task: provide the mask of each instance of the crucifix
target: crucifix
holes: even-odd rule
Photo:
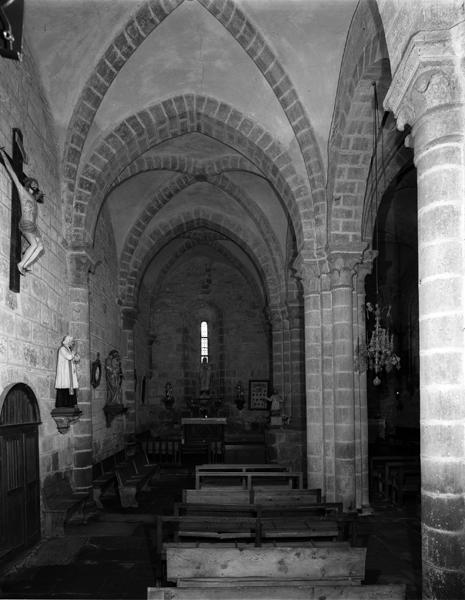
[[[19,227],[19,223],[21,216],[21,206],[18,191],[15,185],[12,185],[11,225],[10,258],[10,291],[20,293],[20,274],[17,268],[18,263],[21,259],[21,233]],[[23,138],[22,133],[18,128],[13,128],[12,161],[12,165],[20,180],[24,177],[23,168],[23,164],[27,162],[23,146]]]
[[[9,156],[4,149],[0,147],[0,158],[13,184],[12,191],[10,262],[10,289],[16,292],[20,290],[19,275],[25,276],[29,272],[32,265],[45,252],[40,232],[37,226],[38,208],[38,203],[43,202],[43,194],[40,190],[36,179],[24,176],[22,167],[27,161],[22,142],[22,135],[18,129],[13,129],[13,157]],[[28,244],[21,257],[21,234]]]

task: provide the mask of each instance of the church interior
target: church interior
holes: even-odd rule
[[[465,599],[465,339],[464,266],[465,6],[457,0],[6,0],[0,1],[0,572],[0,597],[204,599],[414,598]],[[94,555],[88,543],[77,581],[66,571],[77,555],[77,540],[99,535],[111,522],[118,531],[119,572],[124,573],[136,548],[147,555],[146,573],[127,571],[130,592],[115,584],[85,592],[86,568],[100,568],[116,546]],[[22,587],[14,583],[38,559],[55,570]],[[402,574],[408,561],[414,566],[406,579]]]

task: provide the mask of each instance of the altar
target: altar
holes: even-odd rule
[[[224,433],[227,419],[223,417],[187,417],[181,419],[182,435],[182,450],[183,454],[202,454],[207,455],[208,462],[220,462],[224,457]]]

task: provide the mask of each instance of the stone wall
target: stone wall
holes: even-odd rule
[[[124,444],[124,416],[119,416],[112,421],[111,426],[107,428],[105,415],[103,411],[106,400],[107,387],[105,376],[104,362],[110,351],[115,349],[122,353],[121,342],[121,324],[120,308],[117,302],[117,262],[115,242],[110,218],[105,206],[100,215],[95,234],[94,255],[97,262],[94,273],[89,275],[90,315],[90,342],[91,360],[94,360],[99,352],[102,365],[102,375],[100,385],[92,391],[92,428],[94,461],[98,461],[122,448]]]
[[[14,383],[23,382],[30,386],[37,398],[42,422],[39,429],[40,473],[42,479],[51,472],[71,470],[73,462],[71,434],[59,434],[50,413],[55,403],[54,383],[57,351],[68,328],[71,317],[67,283],[66,256],[63,244],[63,220],[57,167],[60,161],[49,110],[38,79],[36,69],[28,45],[23,43],[23,62],[0,58],[0,144],[10,154],[12,149],[12,127],[21,128],[28,160],[24,167],[26,174],[36,177],[46,197],[39,208],[38,225],[44,241],[45,253],[33,267],[31,273],[21,279],[21,293],[10,292],[9,285],[10,221],[11,217],[11,184],[4,168],[0,166],[0,390]]]
[[[139,294],[138,303],[137,320],[134,327],[134,365],[136,377],[134,384],[135,395],[136,431],[141,432],[149,429],[152,419],[150,413],[149,393],[151,381],[151,345],[152,339],[150,329],[150,296],[149,291],[143,286]]]
[[[205,259],[196,257],[171,271],[156,296],[157,300],[152,313],[152,329],[155,335],[152,358],[154,367],[149,401],[153,404],[160,404],[167,380],[172,383],[177,408],[186,408],[186,400],[198,398],[199,389],[200,349],[200,321],[204,319],[209,323],[210,360],[212,367],[211,396],[223,398],[226,412],[235,411],[234,398],[236,384],[241,380],[247,401],[248,393],[248,383],[250,379],[270,379],[270,360],[268,342],[263,316],[263,309],[248,284],[239,272],[221,262],[212,261],[207,272]],[[261,411],[249,411],[247,420],[257,420]]]

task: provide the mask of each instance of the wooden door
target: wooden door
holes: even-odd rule
[[[6,397],[0,417],[0,559],[9,559],[17,553],[34,544],[40,537],[40,484],[38,450],[38,416],[37,405],[31,389],[19,384],[12,388]]]

